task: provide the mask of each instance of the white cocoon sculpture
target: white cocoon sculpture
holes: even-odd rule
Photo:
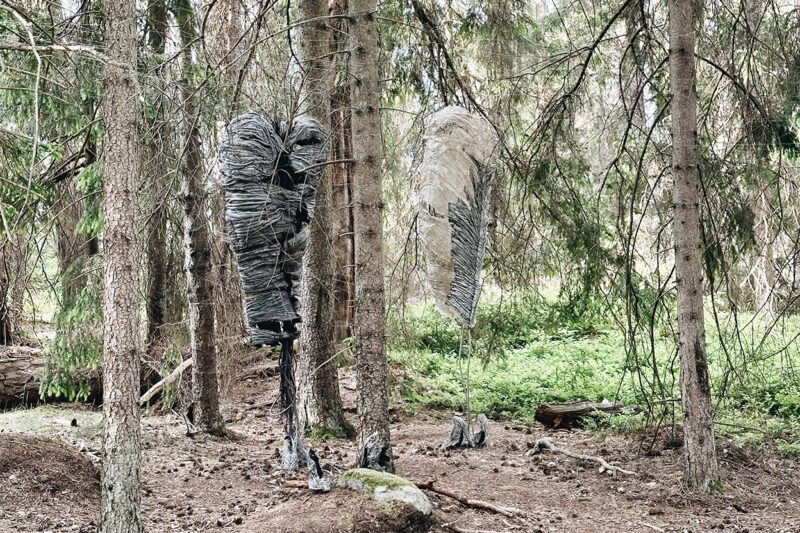
[[[441,312],[454,317],[467,327],[474,326],[476,309],[481,289],[480,273],[486,250],[490,191],[496,168],[491,162],[498,140],[492,126],[483,118],[457,106],[448,106],[430,115],[425,122],[418,188],[416,199],[418,231],[427,262],[427,276],[437,307]]]

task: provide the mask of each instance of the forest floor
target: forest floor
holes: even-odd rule
[[[398,474],[416,482],[435,480],[436,485],[472,499],[521,510],[525,518],[509,517],[462,505],[449,497],[427,492],[435,511],[430,531],[515,532],[705,532],[720,530],[743,532],[800,532],[800,462],[740,448],[724,437],[717,440],[725,491],[713,496],[691,494],[681,489],[682,453],[680,442],[665,431],[648,454],[641,452],[641,437],[617,436],[574,430],[550,430],[492,420],[492,447],[445,452],[436,448],[451,430],[450,414],[426,409],[410,415],[398,409],[392,413],[391,429]],[[403,527],[381,515],[385,510],[340,487],[327,494],[314,494],[305,489],[286,488],[286,480],[303,477],[284,474],[280,468],[281,423],[275,405],[278,381],[273,372],[256,371],[232,386],[222,411],[235,438],[187,437],[185,421],[176,413],[147,413],[143,418],[143,462],[142,469],[144,528],[146,532],[267,532],[402,531]],[[94,532],[99,518],[99,462],[102,420],[100,411],[87,406],[58,404],[0,413],[0,532]],[[599,471],[597,465],[546,452],[532,457],[525,454],[536,439],[550,436],[556,445],[584,454],[597,455],[636,474],[613,477]],[[329,440],[312,443],[331,478],[353,466],[357,453],[353,441]],[[354,376],[342,373],[342,391],[348,415],[354,421]]]

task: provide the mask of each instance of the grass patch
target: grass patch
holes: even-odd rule
[[[570,319],[561,306],[536,297],[519,296],[502,302],[495,299],[481,304],[473,334],[473,356],[471,366],[472,411],[530,424],[537,405],[542,402],[619,400],[626,404],[644,405],[649,399],[660,399],[659,408],[669,422],[680,424],[680,371],[675,332],[669,324],[657,325],[652,339],[642,332],[637,338],[637,354],[630,351],[623,333],[600,312],[594,321]],[[773,323],[773,318],[738,312],[738,316],[718,308],[716,317],[707,311],[706,324],[707,351],[717,433],[747,447],[769,447],[788,457],[800,456],[800,381],[795,371],[800,365],[800,315],[789,315]],[[458,358],[461,330],[452,319],[440,316],[430,304],[407,306],[402,317],[389,316],[389,362],[404,368],[404,378],[398,385],[404,410],[425,407],[460,411],[465,407],[461,377],[466,365],[465,347]],[[650,423],[644,413],[621,415],[605,415],[586,422],[587,429],[623,434],[638,433]]]
[[[89,441],[99,443],[102,437],[102,412],[87,407],[60,405],[56,406],[42,405],[34,408],[18,409],[0,413],[0,431],[22,433],[46,437],[60,437],[68,439]],[[74,420],[77,425],[72,425]]]

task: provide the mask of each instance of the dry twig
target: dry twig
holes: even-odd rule
[[[434,486],[435,480],[431,480],[426,482],[416,483],[417,487],[424,490],[428,490],[448,497],[466,506],[490,511],[497,514],[512,518],[518,518],[524,516],[523,510],[511,507],[500,506],[479,500],[476,500],[464,497],[447,489]]]
[[[631,475],[636,473],[610,464],[606,460],[601,457],[587,455],[574,452],[555,446],[549,437],[545,437],[537,440],[532,449],[526,454],[531,455],[539,453],[544,449],[548,449],[554,453],[559,453],[579,460],[595,462],[601,464],[601,472],[606,469],[615,475],[619,472]]]

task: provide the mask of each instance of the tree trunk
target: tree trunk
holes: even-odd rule
[[[181,195],[184,211],[184,242],[191,352],[194,360],[192,389],[194,406],[194,424],[199,430],[218,435],[224,434],[225,430],[219,407],[215,326],[214,288],[213,283],[209,232],[205,215],[205,191],[203,185],[202,155],[198,128],[199,114],[197,107],[196,94],[189,81],[193,70],[193,43],[195,39],[195,17],[189,0],[179,0],[176,4],[176,17],[184,50],[183,59],[183,79],[181,83],[186,131],[186,145],[181,170],[182,178]]]
[[[158,178],[162,175],[163,165],[163,157],[155,142],[147,146],[148,155],[147,160],[153,170],[150,179],[150,205],[152,210],[149,214],[150,218],[147,227],[147,294],[146,299],[147,321],[147,345],[152,345],[160,335],[160,329],[165,322],[166,286],[167,277],[166,254],[166,207],[163,203],[164,199],[162,185]]]
[[[770,204],[768,194],[769,184],[759,175],[754,185],[755,189],[751,195],[751,205],[754,215],[754,254],[755,264],[753,268],[753,280],[755,312],[760,313],[771,313],[773,309],[773,293],[775,282],[775,270],[773,266],[773,257],[774,253],[770,228]],[[765,171],[767,163],[757,155],[760,165],[758,169],[759,174]]]
[[[739,95],[739,106],[746,136],[752,147],[748,154],[751,167],[750,174],[756,177],[751,184],[750,206],[754,215],[753,228],[754,243],[753,256],[752,279],[754,295],[754,305],[756,313],[771,313],[774,308],[774,289],[776,278],[776,270],[774,266],[773,232],[772,227],[770,183],[767,177],[770,172],[770,157],[769,139],[765,136],[761,118],[748,97],[753,95],[760,99],[759,75],[750,62],[745,62],[742,73],[747,91],[745,95]],[[755,36],[763,9],[761,0],[744,0],[742,7],[745,23],[741,25],[742,31],[735,38],[753,47],[756,40]]]
[[[12,279],[10,280],[11,302],[11,314],[13,323],[18,323],[23,317],[24,297],[27,286],[27,280],[28,276],[27,267],[27,261],[28,243],[26,238],[23,234],[15,232],[11,238],[12,246]]]
[[[112,62],[106,62],[103,91],[104,155],[103,207],[104,211],[104,377],[103,412],[104,417],[103,476],[101,492],[101,532],[106,533],[140,533],[142,529],[140,510],[140,453],[139,365],[140,357],[138,283],[138,258],[136,214],[137,168],[137,121],[138,107],[136,71],[137,45],[135,4],[126,0],[103,0],[105,52]]]
[[[11,234],[4,234],[0,240],[0,345],[11,344],[19,322],[22,317],[23,298],[26,281],[26,261],[27,257],[26,250],[27,244],[24,236],[12,230]]]
[[[335,353],[333,292],[334,278],[331,242],[331,174],[326,168],[316,192],[316,205],[313,218],[310,223],[310,234],[303,262],[303,273],[301,296],[302,325],[300,339],[301,350],[298,368],[299,393],[298,398],[300,427],[306,430],[314,428],[342,437],[348,436],[349,426],[343,414],[339,390],[337,363]],[[302,110],[324,125],[329,123],[330,98],[328,77],[331,61],[327,58],[328,46],[327,11],[326,0],[306,0],[300,4],[300,20],[321,19],[301,26],[301,35],[302,67],[305,73],[301,98]],[[327,142],[323,148],[328,154],[330,146]]]
[[[332,195],[331,200],[333,231],[333,250],[335,262],[335,278],[334,301],[336,315],[335,338],[339,342],[352,335],[354,301],[354,266],[352,191],[352,163],[346,160],[352,159],[352,143],[349,62],[349,21],[345,18],[333,18],[327,23],[331,26],[330,51],[333,55],[333,66],[330,78],[330,98],[331,102],[330,135],[332,142],[332,160],[344,162],[331,164]],[[348,0],[332,0],[330,4],[330,16],[346,15],[348,11]]]
[[[624,14],[625,30],[625,40],[624,45],[629,59],[626,65],[623,82],[622,93],[627,113],[626,120],[630,120],[635,127],[643,131],[646,126],[645,99],[643,81],[643,66],[645,59],[642,55],[641,32],[643,25],[641,18],[641,0],[636,0],[629,5]]]
[[[11,344],[13,331],[10,309],[8,303],[10,284],[7,265],[8,265],[7,255],[10,248],[10,242],[4,237],[0,242],[0,339],[0,345],[4,345]]]
[[[217,339],[221,349],[221,355],[235,345],[240,345],[242,340],[248,336],[248,329],[244,311],[243,292],[236,259],[228,241],[224,223],[225,197],[224,191],[220,190],[212,199],[212,218],[214,226],[214,250],[213,261],[216,267],[215,275],[220,289],[216,294]],[[243,6],[239,0],[223,0],[210,16],[214,22],[207,23],[207,30],[211,27],[216,27],[214,38],[210,40],[216,61],[220,63],[224,69],[229,100],[228,113],[219,117],[218,125],[225,124],[237,107],[233,100],[239,84],[240,74],[244,77],[243,69],[248,55],[242,52],[246,45],[245,41],[239,42],[240,35],[244,30],[242,26]]]
[[[352,119],[354,164],[353,168],[355,276],[355,311],[354,324],[360,436],[362,443],[375,431],[381,436],[378,448],[387,447],[387,454],[391,457],[386,383],[388,368],[385,349],[383,222],[383,210],[381,164],[383,159],[381,133],[381,95],[379,83],[379,62],[377,9],[376,0],[352,0],[350,4],[351,24],[351,71],[353,79],[351,98],[354,108]]]
[[[677,295],[677,317],[679,332],[679,349],[681,360],[681,381],[685,442],[686,482],[689,488],[708,492],[718,489],[719,477],[712,422],[711,399],[706,352],[703,309],[703,273],[701,261],[700,214],[696,120],[695,51],[694,19],[696,6],[693,0],[669,0],[670,57],[669,61],[672,98],[671,109],[673,142],[674,218],[675,266]]]
[[[165,314],[167,271],[166,210],[164,188],[161,178],[165,175],[166,164],[164,158],[164,143],[152,138],[147,148],[147,170],[149,174],[150,206],[149,220],[147,228],[147,295],[146,299],[147,319],[147,345],[152,345],[159,335],[161,326],[165,323]],[[167,14],[164,0],[148,0],[148,42],[153,54],[163,55],[165,51],[167,24]],[[162,141],[166,137],[164,129],[167,123],[160,113],[157,118],[161,123],[153,129]]]
[[[62,302],[61,307],[65,309],[69,302],[78,296],[85,284],[85,276],[80,272],[81,268],[77,261],[88,253],[86,238],[77,234],[77,225],[84,207],[84,202],[75,191],[75,180],[70,177],[61,184],[58,198],[55,203],[54,209],[57,214],[55,222],[57,236],[57,255],[61,287]]]

